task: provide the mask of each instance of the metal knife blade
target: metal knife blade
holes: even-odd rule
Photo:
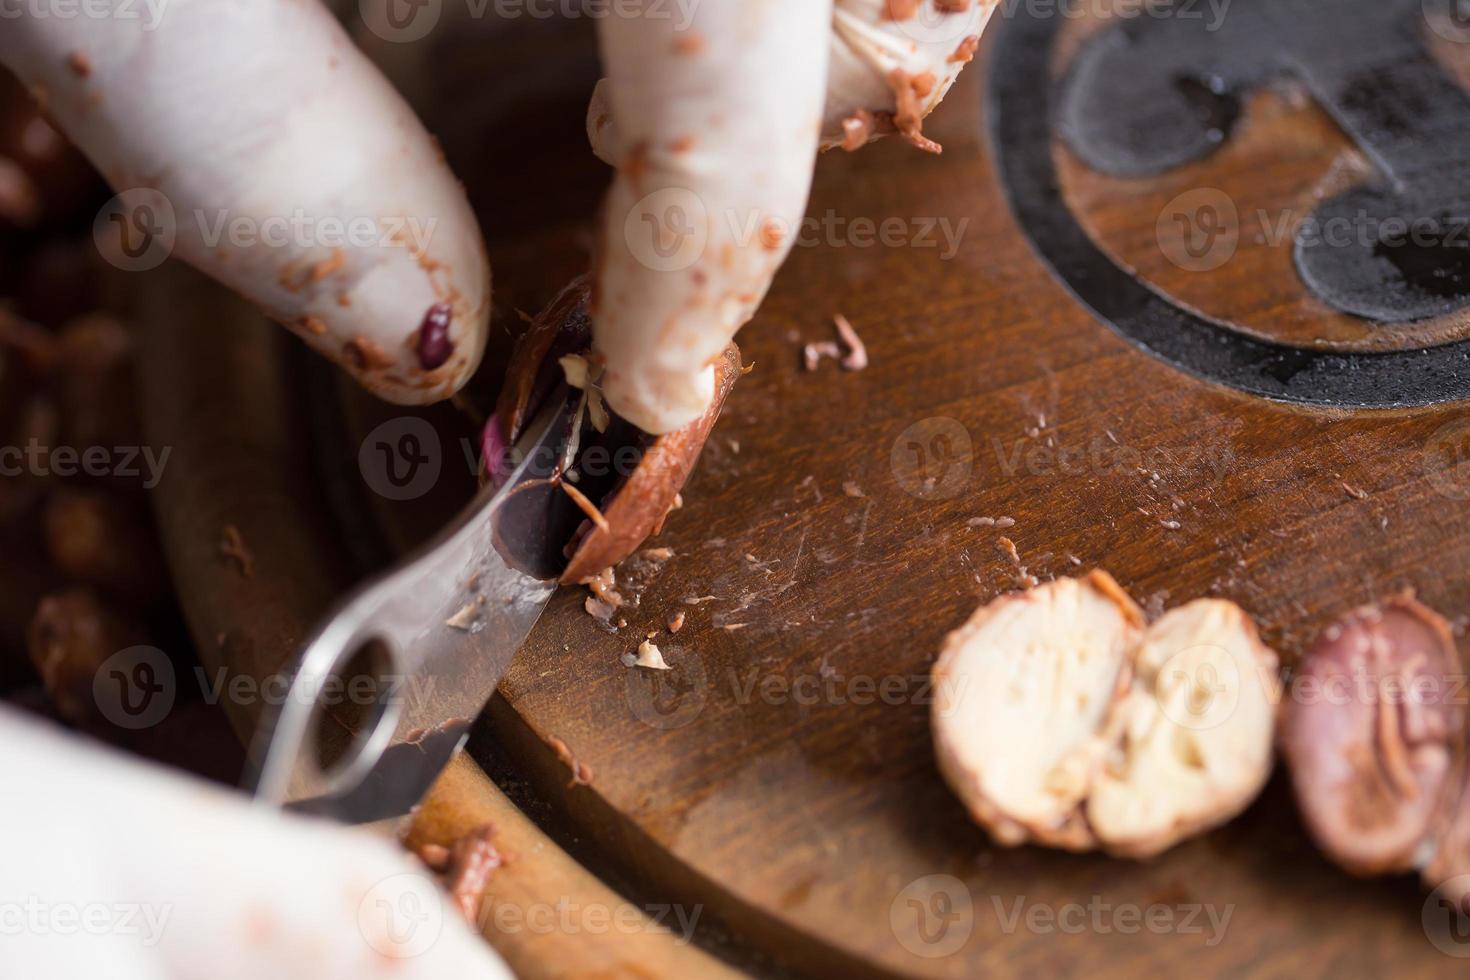
[[[565,384],[552,393],[507,458],[513,468],[498,488],[487,486],[435,540],[395,568],[363,585],[331,612],[299,654],[285,695],[263,718],[253,744],[247,786],[261,802],[362,824],[409,813],[465,742],[470,724],[488,701],[554,591],[566,525],[566,500],[555,482],[578,402]],[[334,744],[346,754],[324,766],[320,746]]]

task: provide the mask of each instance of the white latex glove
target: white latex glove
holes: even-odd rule
[[[598,155],[619,171],[605,205],[593,291],[594,345],[605,358],[603,392],[614,410],[648,432],[670,432],[703,415],[713,394],[713,363],[758,307],[800,232],[818,146],[855,150],[882,133],[895,131],[931,153],[940,148],[921,134],[922,119],[940,102],[971,57],[997,0],[753,0],[751,0],[707,0],[694,4],[688,26],[673,17],[608,17],[598,22],[607,77],[595,93],[588,117],[588,134]]]
[[[31,89],[50,115],[119,193],[137,191],[120,219],[139,250],[149,228],[155,243],[239,292],[385,399],[402,404],[430,403],[448,397],[470,377],[484,352],[491,282],[485,246],[462,189],[414,114],[318,0],[89,0],[88,10],[105,4],[132,15],[54,17],[47,4],[0,2],[0,57]],[[131,255],[108,256],[125,266]]]
[[[0,704],[0,783],[6,794],[0,852],[0,976],[38,980],[174,980],[203,977],[213,980],[367,980],[378,977],[399,980],[504,980],[512,975],[483,939],[473,935],[428,872],[396,847],[369,834],[252,805],[239,796],[94,745]]]
[[[138,245],[150,230],[182,258],[246,296],[386,400],[423,404],[448,397],[468,380],[484,351],[491,279],[485,248],[464,194],[419,121],[318,0],[89,0],[83,9],[116,8],[115,15],[52,16],[48,5],[0,0],[0,54],[118,192],[133,191],[116,217]],[[997,0],[644,0],[619,3],[597,21],[608,77],[588,119],[596,149],[619,169],[604,210],[594,294],[595,347],[606,358],[605,391],[612,408],[646,431],[666,433],[702,415],[713,392],[712,362],[759,305],[797,236],[819,144],[856,149],[875,136],[896,131],[923,149],[938,150],[919,130],[968,60]],[[423,5],[401,0],[364,0],[363,10],[396,2],[399,18]]]

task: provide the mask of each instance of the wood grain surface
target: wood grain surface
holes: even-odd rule
[[[975,65],[926,128],[946,149],[935,158],[894,141],[821,158],[807,232],[740,345],[755,370],[737,385],[678,510],[655,542],[676,555],[659,570],[645,568],[624,628],[612,632],[583,612],[584,590],[559,592],[504,682],[477,753],[497,773],[512,775],[537,816],[588,865],[631,893],[691,906],[766,972],[853,976],[1103,975],[1452,976],[1465,968],[1431,943],[1421,919],[1425,897],[1412,879],[1354,880],[1326,863],[1306,837],[1281,776],[1239,820],[1144,863],[992,846],[937,776],[928,732],[927,673],[944,635],[981,603],[1017,586],[1021,571],[997,540],[1011,538],[1028,572],[1042,579],[1105,567],[1153,614],[1202,595],[1240,602],[1288,665],[1332,616],[1407,585],[1453,621],[1470,614],[1469,415],[1464,405],[1372,412],[1308,409],[1264,401],[1184,375],[1131,345],[1085,311],[1037,259],[1007,208],[983,125],[984,64]],[[1145,233],[1176,189],[1134,185],[1122,207],[1108,185],[1066,166],[1061,174],[1096,238],[1129,262],[1155,261],[1159,287],[1220,318],[1299,341],[1306,302],[1261,268],[1282,259],[1263,252],[1195,277],[1168,279]],[[541,222],[498,236],[486,217],[497,281],[497,328],[508,332],[586,264],[590,211],[563,202],[588,200],[597,170],[539,176],[531,147],[520,171],[471,192],[488,209],[501,199],[546,200]],[[405,548],[445,512],[440,497],[404,506],[366,497],[375,517],[357,535]],[[868,371],[803,370],[801,345],[831,339],[833,313],[847,315],[869,346]],[[397,411],[344,392],[342,442],[310,450],[349,482],[362,433]],[[1317,125],[1290,181],[1261,185],[1298,194],[1309,169],[1357,166],[1342,138]],[[237,354],[266,380],[295,363],[263,334]],[[1280,147],[1256,138],[1215,162],[1235,174],[1265,168]],[[653,630],[672,672],[628,669],[619,660]],[[261,562],[260,576],[289,584],[318,575],[318,557]],[[282,541],[322,539],[290,528],[305,519],[295,501],[281,500]],[[1280,126],[1281,106],[1256,99],[1245,125]],[[593,773],[590,785],[573,785],[553,738]],[[209,533],[218,516],[171,520],[174,536]],[[468,427],[445,422],[446,474]],[[876,233],[885,218],[905,229],[886,245]],[[1013,527],[970,526],[975,517],[1013,518]],[[1322,338],[1360,342],[1350,325]],[[678,611],[686,624],[672,637],[663,626]],[[435,491],[451,498],[466,470]],[[951,255],[940,222],[958,237]]]

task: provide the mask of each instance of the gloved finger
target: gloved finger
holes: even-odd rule
[[[937,153],[940,147],[922,135],[922,121],[942,100],[977,51],[981,35],[999,0],[835,0],[832,23],[831,48],[821,148],[839,147],[852,151],[879,137],[897,132],[922,149]],[[610,148],[616,141],[616,129],[605,78],[595,89],[588,112],[588,134],[595,153],[609,165],[617,165]]]
[[[125,980],[162,980],[207,976],[221,980],[364,980],[377,977],[411,980],[468,977],[509,980],[511,973],[485,942],[470,931],[426,869],[388,843],[359,831],[251,805],[240,797],[93,745],[0,706],[0,739],[10,748],[0,756],[0,780],[11,795],[4,843],[5,895],[0,897],[0,941],[7,977],[105,976]]]
[[[922,120],[938,105],[977,50],[980,35],[997,5],[997,0],[837,0],[832,23],[832,48],[822,147],[840,146],[851,151],[886,133],[896,132],[919,148],[938,153],[941,148],[922,134]]]
[[[418,120],[317,0],[173,0],[128,6],[133,15],[54,17],[22,4],[0,32],[0,61],[10,66],[123,197],[113,220],[120,263],[156,264],[167,249],[249,298],[383,398],[408,405],[447,398],[470,376],[484,351],[491,281],[484,245],[464,194]]]
[[[646,431],[666,434],[703,414],[714,392],[714,363],[739,328],[750,319],[794,242],[807,201],[823,111],[832,0],[791,3],[709,0],[695,6],[686,25],[663,4],[650,5],[636,14],[599,20],[600,43],[608,78],[602,90],[610,126],[603,126],[599,149],[618,169],[605,203],[594,275],[593,309],[595,350],[604,358],[603,391],[613,410]],[[595,109],[589,128],[598,129]]]

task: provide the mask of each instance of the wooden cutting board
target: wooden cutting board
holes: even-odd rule
[[[584,590],[559,592],[505,680],[475,752],[582,861],[630,894],[699,909],[704,939],[759,971],[820,975],[961,977],[1084,970],[1092,974],[1451,975],[1462,963],[1442,950],[1415,880],[1354,881],[1316,854],[1279,775],[1241,819],[1144,863],[992,846],[937,776],[928,735],[927,672],[945,633],[1024,574],[999,539],[1010,538],[1027,573],[1042,579],[1105,567],[1153,614],[1200,596],[1224,596],[1247,608],[1288,665],[1331,617],[1406,585],[1453,620],[1470,613],[1470,365],[1459,345],[1470,331],[1456,294],[1439,315],[1403,324],[1372,322],[1340,311],[1302,283],[1289,232],[1324,199],[1379,179],[1376,158],[1302,85],[1245,83],[1212,151],[1145,176],[1108,173],[1050,127],[1072,62],[1117,24],[1031,16],[1021,6],[995,23],[979,58],[927,127],[946,149],[936,158],[894,141],[821,158],[805,236],[740,344],[755,370],[740,382],[659,545],[675,557],[644,576],[626,626],[611,633],[583,612]],[[280,544],[257,561],[274,594],[221,643],[249,644],[259,665],[280,664],[292,646],[260,609],[331,590],[421,538],[471,484],[460,440],[472,431],[449,411],[436,412],[443,474],[426,497],[395,503],[369,492],[357,455],[367,433],[403,414],[322,382],[291,342],[260,325],[230,341],[269,390],[199,392],[200,428],[226,425],[224,395],[261,405],[285,443],[248,447],[218,488]],[[445,134],[446,151],[481,208],[495,263],[498,344],[586,263],[590,206],[605,175],[576,163],[579,102],[591,68],[585,31],[569,31],[576,68],[546,83],[535,113],[481,112],[481,130]],[[802,344],[828,340],[840,311],[868,342],[870,368],[803,370]],[[619,659],[680,611],[684,629],[657,639],[673,671],[628,670]],[[295,467],[295,490],[264,505],[249,498],[252,472]],[[1466,54],[1430,30],[1431,50],[1453,78]],[[552,737],[593,772],[590,785],[573,785]],[[482,180],[487,147],[527,147]],[[207,550],[196,548],[180,572],[220,575]],[[1222,198],[1236,209],[1235,231],[1217,221]],[[1011,518],[1013,527],[971,526],[978,517]],[[1333,16],[1361,16],[1356,3],[1340,2]],[[156,345],[211,343],[175,335]],[[516,142],[517,126],[544,138]]]

